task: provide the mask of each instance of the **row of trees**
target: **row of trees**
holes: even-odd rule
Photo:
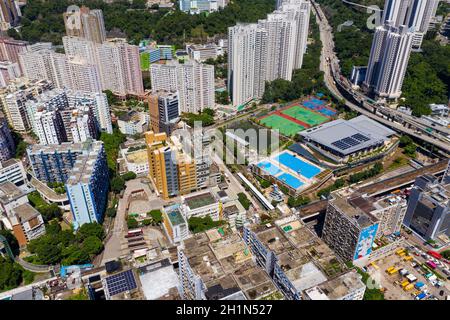
[[[168,9],[146,10],[145,1],[141,0],[128,1],[124,0],[117,0],[112,3],[106,3],[100,0],[78,0],[74,1],[66,0],[51,1],[41,0],[28,0],[26,5],[23,9],[22,27],[19,34],[15,31],[9,31],[10,36],[34,42],[41,41],[50,41],[56,44],[61,44],[61,38],[65,32],[64,22],[62,15],[70,4],[85,5],[91,8],[102,9],[105,17],[105,26],[108,31],[115,30],[123,32],[126,37],[136,44],[141,40],[150,37],[161,43],[172,44],[183,47],[185,42],[192,41],[204,41],[209,37],[219,34],[226,35],[228,26],[232,26],[239,22],[255,22],[274,10],[274,0],[235,0],[217,12],[194,15],[177,10]]]

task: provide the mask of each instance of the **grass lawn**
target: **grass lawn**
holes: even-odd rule
[[[141,70],[147,71],[148,70],[149,70],[150,63],[149,60],[149,52],[144,52],[140,54],[140,62]]]

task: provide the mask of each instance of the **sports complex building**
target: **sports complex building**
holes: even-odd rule
[[[297,195],[322,178],[324,169],[295,153],[288,150],[285,150],[266,159],[252,165],[252,169],[254,173],[263,178],[279,185],[281,185],[289,189],[289,195]]]
[[[366,156],[379,149],[390,144],[391,139],[395,132],[363,115],[362,115],[347,121],[342,119],[335,120],[304,131],[300,132],[304,142],[311,148],[329,158],[339,163],[347,162],[352,158],[358,158]]]

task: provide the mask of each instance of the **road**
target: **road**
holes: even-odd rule
[[[244,193],[251,202],[256,210],[260,210],[260,206],[258,202],[254,199],[252,195],[248,193],[237,178],[235,177],[224,163],[217,153],[214,153],[214,160],[221,170],[222,171],[227,174],[228,177],[230,181],[229,183],[229,187],[233,192],[237,194],[241,192]]]
[[[414,130],[407,127],[400,123],[390,121],[382,116],[366,109],[358,106],[345,98],[337,86],[337,80],[343,89],[345,89],[351,95],[352,93],[346,89],[346,85],[340,81],[341,75],[339,65],[339,61],[334,51],[334,42],[331,28],[320,6],[314,3],[313,10],[314,15],[321,18],[316,19],[319,24],[320,36],[323,46],[322,48],[320,70],[324,72],[324,80],[327,87],[330,91],[337,99],[345,101],[345,103],[350,109],[366,116],[395,130],[409,135],[440,148],[450,154],[450,143],[429,136],[424,134],[418,133]],[[399,116],[398,111],[394,111],[391,109],[383,108],[390,114]],[[403,119],[408,119],[407,115],[402,114]]]

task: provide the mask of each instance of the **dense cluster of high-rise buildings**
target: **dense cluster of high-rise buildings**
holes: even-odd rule
[[[181,64],[175,61],[170,61],[165,64],[152,64],[150,68],[150,74],[153,92],[158,95],[157,91],[178,91],[178,95],[180,112],[188,112],[197,113],[206,108],[210,108],[215,105],[214,84],[214,66],[200,63],[194,60],[192,60]]]
[[[403,82],[406,72],[410,56],[413,49],[420,49],[424,36],[428,30],[431,20],[435,16],[439,0],[387,0],[385,4],[382,20],[382,25],[376,28],[371,50],[368,66],[364,82],[366,88],[376,96],[382,99],[391,100],[397,100],[401,95]]]
[[[245,104],[252,100],[261,98],[265,88],[265,82],[280,79],[291,80],[293,71],[302,67],[303,57],[306,50],[309,25],[309,18],[311,5],[309,1],[297,0],[287,0],[277,2],[277,9],[265,18],[256,23],[240,24],[229,28],[228,33],[228,86],[233,106],[239,106]]]

